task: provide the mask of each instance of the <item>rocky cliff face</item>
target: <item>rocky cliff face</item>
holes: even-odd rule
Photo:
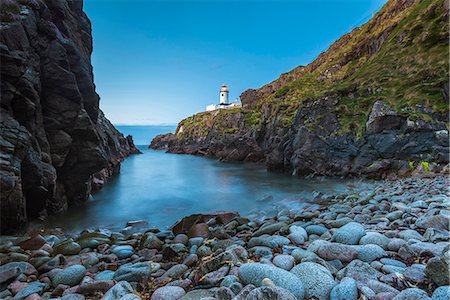
[[[309,65],[298,67],[259,89],[250,89],[241,95],[242,109],[201,113],[181,121],[175,135],[157,136],[150,147],[176,153],[187,153],[211,156],[227,161],[265,161],[269,170],[277,170],[299,175],[362,176],[379,178],[389,175],[409,175],[416,171],[440,171],[449,163],[448,130],[448,12],[446,0],[391,0],[367,23],[340,38],[325,52]]]
[[[83,2],[79,0],[2,0],[1,5],[1,16],[0,52],[1,66],[0,179],[1,201],[1,232],[13,231],[30,219],[48,213],[60,213],[66,210],[70,205],[85,201],[92,190],[93,183],[97,189],[107,176],[118,170],[122,158],[137,151],[130,137],[125,138],[105,117],[99,108],[99,97],[95,90],[90,59],[92,48],[91,23],[82,10]]]

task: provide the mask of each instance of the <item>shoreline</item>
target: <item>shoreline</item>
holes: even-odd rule
[[[372,193],[349,194],[325,195],[327,204],[318,204],[314,207],[305,207],[301,212],[293,214],[286,210],[279,211],[277,216],[260,222],[241,217],[235,213],[197,214],[185,217],[169,230],[148,229],[143,222],[130,222],[122,232],[111,232],[99,230],[87,230],[69,238],[59,231],[48,231],[34,237],[8,241],[7,235],[1,237],[0,297],[6,299],[46,299],[62,297],[66,299],[120,299],[125,296],[129,299],[199,299],[203,297],[215,297],[210,299],[282,299],[341,299],[338,295],[355,295],[356,299],[362,295],[369,299],[412,299],[420,295],[425,299],[435,293],[449,292],[449,275],[446,269],[450,261],[448,241],[449,237],[448,223],[450,218],[448,187],[449,179],[446,175],[432,178],[410,178],[381,182]]]

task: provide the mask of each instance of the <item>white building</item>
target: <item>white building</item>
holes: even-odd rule
[[[220,89],[219,100],[219,104],[213,104],[209,105],[206,107],[206,111],[213,111],[219,109],[227,109],[237,107],[242,107],[241,103],[237,100],[231,103],[229,101],[229,89],[227,85],[223,84]]]

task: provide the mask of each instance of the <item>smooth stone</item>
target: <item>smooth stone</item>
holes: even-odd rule
[[[366,283],[372,280],[378,280],[383,274],[370,266],[368,263],[356,259],[351,262],[343,269],[337,272],[336,277],[338,280],[342,280],[345,277],[350,277],[359,282]]]
[[[75,242],[71,239],[64,241],[54,247],[53,248],[53,253],[52,253],[54,256],[58,254],[69,255],[74,255],[78,254],[81,250],[81,246],[77,243]]]
[[[278,255],[273,258],[272,263],[276,266],[283,269],[288,271],[292,269],[294,267],[295,261],[294,257],[293,257],[290,255]]]
[[[305,229],[308,235],[314,234],[318,236],[320,236],[325,233],[328,232],[328,229],[325,227],[321,225],[310,225],[305,228]]]
[[[275,285],[288,290],[296,297],[299,299],[303,299],[305,291],[303,285],[302,281],[295,275],[287,271],[277,267],[269,265],[264,264],[252,263],[241,265],[238,271],[239,277],[245,284],[252,284],[256,286],[261,286],[263,279],[267,278],[271,280]]]
[[[336,284],[333,277],[331,273],[328,269],[321,265],[313,262],[303,262],[293,268],[291,272],[300,278],[305,290],[305,298],[316,298],[320,300],[325,300],[329,298],[330,293],[332,289]]]
[[[422,235],[416,231],[414,230],[409,229],[401,231],[400,231],[398,235],[401,239],[403,239],[407,241],[412,239],[422,241],[423,239]]]
[[[46,242],[46,241],[42,236],[38,234],[38,235],[22,241],[18,243],[18,246],[25,250],[36,250],[41,248]]]
[[[181,298],[179,299],[186,300],[199,300],[203,298],[214,297],[215,293],[213,291],[205,289],[196,289],[198,290],[193,290],[187,293]]]
[[[429,300],[431,299],[426,292],[420,289],[416,288],[409,288],[407,289],[406,289],[401,292],[394,297],[393,300],[410,300],[414,299],[415,300]]]
[[[212,252],[211,248],[208,247],[204,245],[200,246],[197,250],[196,253],[200,258],[208,256],[212,254]]]
[[[111,252],[116,255],[119,259],[123,259],[131,257],[134,253],[134,250],[132,246],[126,245],[122,245],[124,246],[116,246],[112,248]]]
[[[148,232],[142,238],[140,242],[140,248],[146,248],[153,249],[162,250],[164,244],[154,233]]]
[[[358,257],[358,252],[357,248],[349,245],[337,243],[328,243],[320,246],[316,251],[317,255],[326,260],[332,260],[337,259],[345,263],[351,262]]]
[[[85,300],[85,297],[83,295],[74,293],[75,294],[71,294],[65,295],[59,299],[63,300]],[[102,299],[104,299],[103,297]],[[110,300],[112,300],[111,298]],[[123,300],[125,300],[124,298]]]
[[[358,292],[357,285],[356,281],[352,278],[348,277],[346,277],[341,280],[341,282],[332,289],[330,295],[330,300],[357,300],[358,298]]]
[[[183,297],[186,293],[184,289],[180,287],[174,286],[165,286],[159,288],[155,290],[151,297],[151,300],[177,300]]]
[[[314,254],[316,253],[304,249],[298,248],[294,250],[293,250],[291,254],[292,258],[293,256],[294,258],[297,263],[302,261],[304,259],[314,259],[318,258],[317,254]]]
[[[357,246],[358,255],[358,259],[362,261],[370,263],[371,262],[382,257],[386,256],[387,254],[383,248],[377,245],[371,244],[367,244],[369,245],[365,245]]]
[[[95,295],[99,293],[104,293],[114,286],[114,281],[112,280],[97,280],[93,281],[90,277],[86,277],[80,284],[76,290],[76,294],[77,293],[85,295]],[[89,280],[85,279],[89,278]]]
[[[291,242],[290,241],[289,239],[285,237],[277,235],[269,236],[271,235],[261,235],[263,236],[255,237],[251,238],[248,244],[249,247],[260,246],[265,246],[271,248],[282,248],[282,246],[287,245]]]
[[[387,248],[388,250],[397,252],[405,243],[406,245],[406,241],[402,239],[396,238],[392,238],[389,242]]]
[[[66,268],[56,273],[52,280],[52,283],[54,287],[59,286],[57,285],[61,284],[72,286],[78,285],[85,275],[87,271],[85,267],[81,265],[73,265],[71,266]]]
[[[179,264],[173,266],[162,275],[162,277],[169,277],[174,279],[177,278],[181,277],[189,268],[185,265],[183,264]]]
[[[404,268],[408,267],[407,266],[406,264],[398,260],[389,258],[384,258],[380,259],[380,262],[386,265],[390,265],[399,267]]]
[[[390,241],[390,239],[382,234],[381,234],[377,232],[367,232],[365,236],[364,236],[360,239],[359,244],[362,245],[374,244],[379,246],[386,250]]]
[[[450,269],[450,252],[446,252],[445,254],[439,257],[434,257],[430,259],[427,263],[425,270],[425,275],[429,278],[435,283],[439,286],[450,285],[450,275],[448,270]]]
[[[386,213],[386,218],[390,221],[392,222],[393,221],[401,218],[403,214],[403,211],[399,210],[398,210],[391,212],[387,214]]]
[[[249,293],[245,299],[246,300],[294,300],[298,299],[292,293],[287,290],[286,289],[274,286],[265,286],[258,288],[254,289]]]
[[[96,280],[112,280],[114,277],[115,272],[110,270],[105,270],[100,272],[93,278]]]
[[[0,266],[0,283],[8,282],[9,281],[17,277],[22,274],[29,275],[37,275],[38,273],[34,266],[27,262],[10,262]]]
[[[362,237],[366,234],[364,227],[360,224],[355,222],[350,222],[341,227],[335,231],[333,235],[332,240],[339,243],[351,245],[357,245]]]
[[[138,282],[145,278],[150,276],[155,271],[159,270],[160,266],[158,263],[148,262],[139,262],[134,264],[129,264],[123,265],[115,272],[114,279],[118,281],[129,281],[134,282],[132,281]]]
[[[256,246],[254,247],[249,249],[250,252],[253,252],[256,257],[270,259],[268,260],[272,260],[273,256],[273,252],[272,252],[271,248],[264,246]]]
[[[253,234],[254,237],[260,236],[264,234],[268,234],[271,235],[280,230],[281,228],[286,226],[286,223],[282,222],[277,222],[279,223],[269,224],[265,224],[262,226],[256,231]]]
[[[230,288],[230,287],[233,283],[240,282],[240,281],[238,277],[234,275],[226,275],[221,282],[220,286],[226,287]]]
[[[432,295],[432,300],[446,300],[450,299],[450,286],[442,286],[437,288],[436,288]]]
[[[334,228],[339,228],[349,223],[353,222],[353,219],[346,217],[342,217],[344,218],[341,218],[334,220],[328,222],[329,225]]]

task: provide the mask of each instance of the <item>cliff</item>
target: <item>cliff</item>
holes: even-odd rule
[[[244,108],[201,113],[181,121],[175,134],[158,136],[149,147],[175,152],[211,156],[226,161],[265,161],[268,169],[301,175],[360,176],[377,178],[393,175],[410,175],[416,170],[440,172],[449,163],[448,130],[448,49],[448,17],[447,0],[391,0],[367,23],[343,36],[307,66],[300,66],[261,88],[247,90],[240,96]]]
[[[1,232],[5,233],[17,229],[29,219],[44,215],[64,212],[71,205],[86,201],[94,185],[97,189],[108,175],[118,171],[121,159],[130,154],[139,152],[134,146],[131,137],[124,137],[105,117],[99,108],[99,97],[95,90],[90,58],[92,50],[91,24],[82,9],[83,2],[78,0],[2,0],[0,14],[1,22],[0,47],[1,71],[0,170],[1,210]]]

